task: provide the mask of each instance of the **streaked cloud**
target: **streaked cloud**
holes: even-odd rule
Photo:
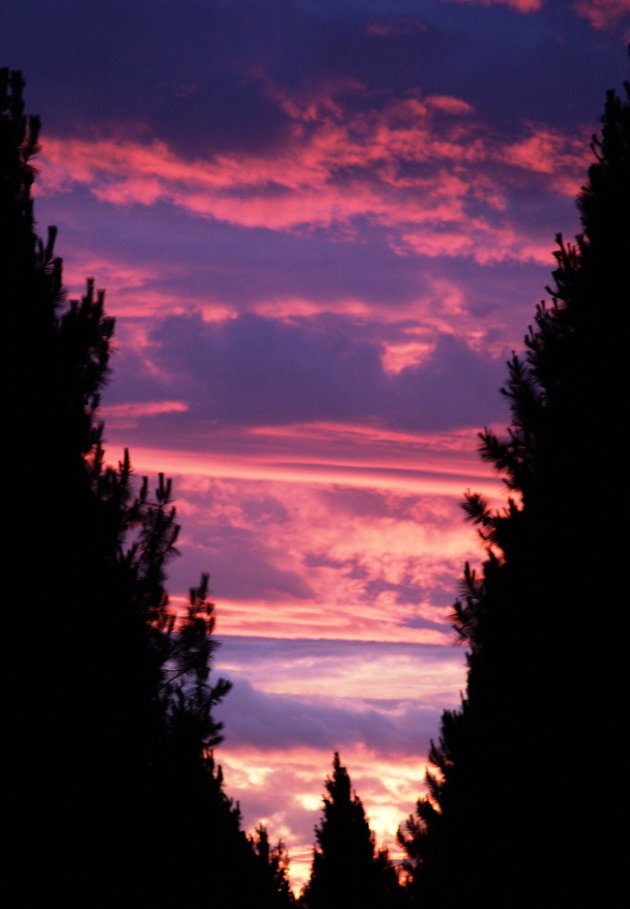
[[[182,556],[170,569],[170,585],[176,602],[183,602],[182,593],[204,571],[211,571],[212,594],[220,601],[219,624],[220,634],[267,635],[279,638],[312,638],[447,644],[453,639],[448,619],[465,559],[478,560],[481,551],[474,531],[462,522],[460,502],[468,484],[501,502],[501,483],[488,477],[475,456],[475,433],[431,435],[391,434],[373,427],[308,426],[233,432],[214,441],[217,453],[134,448],[132,456],[136,473],[152,475],[170,464],[174,478],[174,491],[183,526],[179,544]],[[304,456],[305,445],[311,449],[307,460]]]
[[[362,705],[381,709],[387,714],[395,714],[399,706],[404,710],[413,704],[427,710],[437,710],[455,703],[464,673],[464,653],[460,646],[441,646],[419,644],[306,639],[286,639],[222,635],[216,672],[237,677],[243,676],[258,690],[265,693],[301,697],[315,696],[332,704],[342,697],[349,709],[360,709]],[[224,703],[224,710],[231,710],[228,697]],[[379,672],[374,671],[374,665],[379,665]]]

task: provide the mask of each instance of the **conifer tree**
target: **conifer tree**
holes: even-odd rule
[[[620,792],[625,671],[619,626],[622,587],[618,511],[620,441],[627,416],[628,388],[620,323],[630,297],[630,83],[624,83],[625,98],[608,91],[600,136],[593,138],[594,160],[578,199],[582,231],[571,244],[559,237],[550,303],[540,303],[525,341],[525,354],[511,358],[505,394],[513,417],[505,439],[487,430],[481,433],[481,456],[500,472],[509,490],[508,506],[494,511],[479,494],[467,494],[465,508],[487,548],[480,572],[466,566],[461,597],[455,606],[454,628],[469,648],[467,689],[460,708],[443,714],[439,741],[432,745],[430,758],[435,768],[427,777],[429,792],[399,835],[406,848],[415,904],[425,909],[463,905],[506,906],[612,905],[606,891],[623,866],[617,841],[624,810]],[[607,786],[591,774],[593,763],[604,771]]]
[[[251,841],[257,860],[258,872],[260,880],[256,905],[262,909],[276,907],[276,909],[288,909],[295,906],[296,902],[291,889],[288,875],[289,857],[284,843],[280,840],[273,848],[270,843],[267,829],[264,824],[259,824]]]
[[[62,285],[62,262],[54,253],[56,230],[50,227],[46,244],[35,233],[32,192],[35,170],[31,161],[39,149],[40,119],[24,115],[22,74],[0,69],[0,272],[9,346],[18,356],[7,356],[11,437],[18,446],[7,491],[12,524],[8,540],[11,601],[7,641],[17,693],[7,749],[15,807],[10,821],[17,867],[29,863],[18,884],[22,900],[67,905],[171,905],[179,893],[191,900],[212,894],[216,906],[232,905],[239,868],[255,864],[253,850],[241,828],[240,812],[225,795],[221,776],[212,759],[212,748],[221,741],[221,728],[212,711],[231,686],[222,679],[211,683],[209,674],[215,646],[213,605],[207,597],[207,576],[192,590],[187,615],[177,624],[164,587],[168,562],[176,553],[177,528],[169,483],[162,474],[152,495],[147,479],[136,484],[127,452],[117,468],[105,465],[101,425],[97,419],[100,392],[107,378],[114,322],[104,314],[104,296],[89,279],[83,299],[66,303]]]
[[[351,781],[347,770],[340,762],[339,753],[334,753],[332,777],[326,779],[322,821],[315,831],[317,844],[314,850],[311,875],[302,898],[306,909],[339,909],[357,906],[363,909],[382,909],[399,905],[400,895],[396,873],[387,856],[386,850],[376,851],[374,835],[369,826],[361,800],[352,789]]]

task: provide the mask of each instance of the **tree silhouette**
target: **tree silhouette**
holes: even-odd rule
[[[276,907],[280,909],[289,909],[297,904],[291,889],[288,875],[289,857],[283,842],[279,841],[273,848],[270,844],[267,828],[263,824],[259,824],[251,841],[257,860],[259,883],[256,904],[261,909]]]
[[[104,295],[89,278],[84,298],[66,303],[62,285],[62,261],[54,255],[56,229],[50,227],[46,244],[37,237],[33,212],[33,157],[39,149],[39,118],[25,116],[21,73],[0,69],[0,277],[11,345],[19,354],[10,364],[9,435],[16,449],[8,485],[10,523],[7,544],[11,603],[7,635],[17,693],[7,749],[15,804],[10,819],[17,868],[29,867],[18,883],[24,902],[60,900],[63,905],[161,906],[212,897],[215,906],[234,906],[239,890],[255,902],[256,854],[241,828],[240,811],[224,793],[222,775],[212,759],[212,748],[221,741],[221,728],[212,711],[231,688],[226,680],[210,681],[210,670],[215,647],[213,605],[207,597],[207,575],[190,593],[190,606],[180,621],[170,609],[165,584],[167,563],[176,554],[177,526],[171,500],[171,483],[160,474],[155,490],[133,478],[128,452],[116,468],[104,464],[103,426],[97,419],[100,392],[107,378],[114,322],[104,314]],[[255,883],[238,884],[240,874]]]
[[[347,770],[340,762],[339,755],[335,752],[333,762],[333,775],[324,782],[327,793],[324,797],[323,816],[320,824],[315,830],[317,844],[314,850],[311,875],[302,898],[307,909],[330,909],[356,907],[367,909],[383,909],[397,906],[400,896],[396,873],[387,856],[386,850],[376,851],[374,836],[370,828],[360,799],[353,791]]]
[[[464,509],[483,539],[487,552],[480,573],[467,565],[454,615],[454,629],[469,647],[467,691],[460,708],[443,714],[439,742],[432,744],[430,758],[435,768],[427,777],[429,792],[399,835],[406,848],[415,904],[423,907],[569,905],[612,904],[605,892],[622,865],[616,840],[622,818],[620,717],[624,708],[624,662],[619,631],[621,580],[618,511],[619,422],[627,406],[627,380],[618,321],[628,300],[630,257],[630,83],[624,83],[625,100],[608,91],[600,136],[593,139],[594,160],[578,199],[582,230],[573,243],[558,242],[550,305],[541,302],[525,340],[525,354],[511,358],[504,394],[510,402],[512,422],[503,440],[487,430],[481,433],[481,456],[500,472],[510,493],[507,507],[493,511],[481,495],[467,493]],[[586,768],[602,760],[610,789],[604,792]]]

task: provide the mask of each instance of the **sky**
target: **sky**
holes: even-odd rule
[[[112,374],[102,402],[108,458],[114,463],[128,446],[137,475],[172,476],[181,535],[168,583],[174,605],[185,604],[188,588],[207,570],[217,611],[217,671],[235,684],[219,711],[226,738],[215,754],[249,831],[261,820],[288,846],[296,887],[306,878],[332,754],[339,750],[379,841],[389,843],[421,793],[429,741],[438,734],[441,710],[455,706],[465,685],[465,655],[448,622],[466,560],[478,565],[483,553],[460,507],[466,488],[504,502],[501,481],[476,454],[480,428],[504,428],[510,417],[499,388],[551,279],[555,234],[571,238],[580,228],[574,198],[584,180],[606,91],[627,79],[630,0],[148,0],[92,2],[4,0],[0,63],[25,74],[27,112],[40,114],[43,126],[35,211],[40,233],[57,224],[67,294],[76,298],[93,275],[117,324]]]

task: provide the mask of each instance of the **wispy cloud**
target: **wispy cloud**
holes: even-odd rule
[[[271,154],[215,154],[193,160],[183,157],[158,138],[130,139],[122,133],[117,137],[48,139],[45,146],[42,190],[47,193],[62,193],[83,185],[99,200],[116,205],[151,206],[165,201],[194,215],[244,227],[286,231],[320,228],[351,230],[356,218],[367,218],[391,231],[391,245],[397,252],[414,251],[423,255],[470,256],[480,261],[546,261],[547,251],[511,223],[507,193],[517,189],[521,180],[513,171],[530,171],[551,193],[570,193],[583,169],[586,156],[583,144],[560,133],[540,130],[514,143],[496,135],[475,116],[472,105],[465,99],[448,95],[415,93],[358,111],[346,102],[364,88],[359,84],[335,86],[329,94],[303,97],[272,84],[267,89],[292,126],[286,144]]]
[[[573,7],[581,16],[585,18],[597,29],[603,30],[608,29],[626,19],[626,35],[630,34],[630,7],[627,0],[576,0]]]
[[[589,21],[595,29],[603,30],[610,29],[626,17],[628,21],[628,27],[630,27],[630,8],[627,0],[576,0],[570,5],[577,14]],[[449,0],[451,2],[488,7],[498,5],[507,6],[520,13],[527,14],[541,12],[545,6],[552,6],[547,0]]]
[[[227,449],[222,456],[139,449],[133,452],[136,471],[153,474],[168,464],[175,476],[175,492],[184,527],[180,543],[183,558],[173,565],[170,582],[172,593],[181,595],[201,571],[211,571],[212,592],[219,602],[219,626],[221,634],[252,634],[282,638],[354,639],[445,644],[452,640],[449,618],[464,560],[478,560],[481,551],[474,531],[462,521],[460,503],[464,489],[470,484],[500,501],[500,484],[483,474],[475,460],[473,436],[463,437],[458,448],[452,438],[400,436],[398,464],[394,456],[397,444],[393,436],[390,451],[383,432],[353,430],[354,442],[338,427],[322,427],[320,465],[316,454],[310,454],[311,463],[299,463],[306,438],[316,440],[315,426],[282,433],[270,430],[271,447],[264,433],[256,455],[259,432],[249,437],[253,446],[245,459],[241,451],[248,446],[247,435],[234,434],[235,455]],[[412,468],[404,439],[417,447],[416,463]]]

